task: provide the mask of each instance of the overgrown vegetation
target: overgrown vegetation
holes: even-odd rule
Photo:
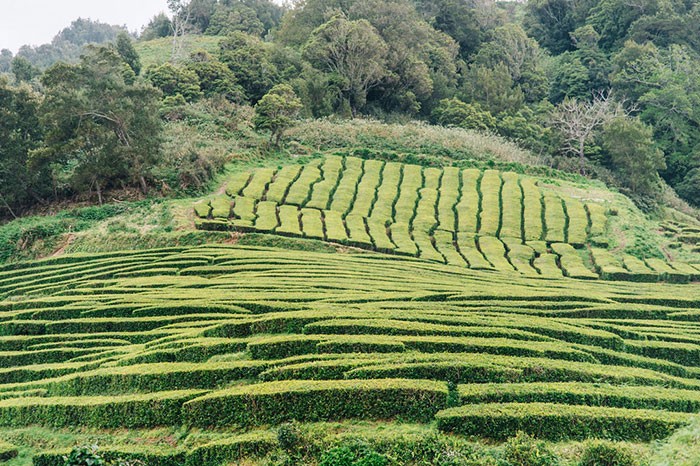
[[[42,59],[25,49],[15,58],[5,51],[0,71],[12,72],[12,85],[2,84],[9,113],[2,121],[5,134],[23,133],[22,141],[8,146],[4,171],[23,181],[7,180],[0,205],[5,217],[17,216],[38,203],[93,192],[99,202],[103,191],[126,186],[165,191],[196,188],[220,168],[222,155],[195,150],[187,156],[186,179],[172,180],[186,159],[162,146],[163,131],[156,107],[167,124],[193,111],[217,119],[223,105],[237,107],[228,113],[241,115],[257,104],[259,113],[275,98],[277,110],[290,105],[281,125],[280,114],[256,120],[257,129],[270,132],[276,147],[299,109],[306,118],[372,116],[384,120],[404,122],[412,119],[494,133],[531,150],[536,156],[525,156],[548,166],[599,177],[627,192],[644,210],[654,210],[669,197],[665,181],[686,201],[697,206],[695,141],[698,124],[695,117],[697,44],[674,31],[692,23],[698,8],[682,4],[661,8],[654,2],[626,14],[619,24],[613,19],[624,7],[616,0],[569,5],[546,0],[526,4],[401,0],[308,1],[288,9],[267,0],[195,0],[170,2],[170,15],[156,15],[142,33],[139,48],[145,57],[139,57],[126,34],[113,27],[80,19],[59,34],[51,47],[71,51],[53,58],[48,49],[36,49]],[[79,99],[67,99],[73,91],[106,105],[86,111]],[[150,110],[138,113],[127,104],[135,98]],[[86,44],[112,42],[97,49],[81,49]],[[270,90],[280,85],[291,87],[283,95]],[[80,63],[74,50],[88,53]],[[27,103],[20,108],[11,102],[18,99]],[[550,23],[553,10],[561,22]]]

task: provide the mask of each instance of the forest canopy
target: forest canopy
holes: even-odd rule
[[[0,98],[3,102],[0,132],[7,142],[0,150],[1,215],[14,215],[36,203],[89,191],[100,197],[103,189],[131,185],[145,192],[163,181],[162,174],[173,162],[161,146],[163,128],[188,105],[256,107],[268,115],[284,112],[284,99],[304,118],[367,116],[390,121],[419,120],[498,134],[536,153],[554,167],[598,177],[630,194],[642,206],[653,207],[667,184],[689,203],[700,207],[700,4],[690,0],[641,0],[632,4],[624,0],[531,0],[525,3],[482,0],[307,0],[283,7],[269,0],[169,0],[169,12],[157,13],[137,36],[122,28],[80,18],[59,33],[50,45],[22,48],[16,56],[6,50],[0,51]],[[171,37],[174,49],[169,61],[143,68],[133,43]],[[177,44],[185,37],[198,35],[216,37],[218,49],[183,54]],[[259,131],[271,131],[276,142],[283,136],[268,124],[256,124]]]

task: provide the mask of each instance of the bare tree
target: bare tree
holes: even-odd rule
[[[187,30],[192,13],[191,2],[186,0],[167,0],[168,7],[173,15],[172,23],[173,39],[173,44],[171,56],[171,62],[175,63],[182,58],[184,42],[184,37],[187,32]]]
[[[581,174],[585,174],[585,145],[593,139],[596,133],[605,123],[618,116],[626,114],[622,104],[612,99],[609,92],[596,93],[591,101],[580,101],[576,99],[566,99],[558,105],[552,117],[552,123],[559,132],[562,138],[562,151],[573,156],[579,156]]]

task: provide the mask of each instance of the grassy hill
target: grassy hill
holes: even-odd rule
[[[406,128],[390,125],[323,122],[294,129],[287,151],[269,157],[242,151],[207,197],[134,203],[66,212],[52,219],[24,219],[36,236],[47,224],[56,230],[25,247],[44,259],[17,262],[18,255],[31,256],[7,231],[22,230],[22,223],[4,225],[0,238],[17,250],[0,269],[0,460],[9,465],[58,465],[73,446],[97,444],[105,458],[139,460],[149,465],[289,464],[514,465],[513,451],[548,450],[564,465],[577,465],[594,437],[615,441],[604,447],[627,451],[640,464],[697,464],[697,413],[700,408],[700,368],[697,228],[689,218],[652,219],[642,214],[628,199],[597,182],[541,166],[513,147],[451,130],[410,129],[418,137],[393,137]]]

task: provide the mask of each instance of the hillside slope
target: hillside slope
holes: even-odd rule
[[[444,464],[445,455],[469,465],[514,464],[503,459],[518,430],[547,441],[564,466],[576,466],[588,439],[604,437],[642,458],[674,458],[696,427],[700,402],[700,302],[697,291],[696,227],[671,219],[662,222],[645,216],[624,196],[595,181],[533,165],[491,139],[502,159],[489,152],[472,159],[474,139],[458,140],[447,154],[427,151],[437,140],[381,140],[381,134],[398,129],[373,123],[374,133],[360,131],[370,147],[353,148],[357,134],[333,151],[333,132],[321,144],[317,126],[297,131],[290,153],[261,156],[253,152],[237,154],[215,193],[202,198],[154,201],[83,209],[40,221],[14,244],[17,249],[49,224],[59,233],[30,246],[45,259],[21,262],[13,252],[0,270],[0,453],[15,457],[8,465],[63,465],[62,455],[76,445],[98,443],[106,458],[140,460],[149,465],[314,464],[338,448],[397,465]],[[367,128],[366,122],[333,125],[338,133],[355,126]],[[667,445],[654,443],[681,428]]]
[[[700,408],[700,377],[697,339],[700,302],[692,285],[616,283],[519,277],[512,273],[486,272],[381,254],[349,255],[224,246],[71,256],[5,267],[0,273],[1,313],[0,427],[13,430],[36,424],[58,429],[75,425],[87,428],[145,428],[193,426],[205,429],[237,428],[240,437],[208,437],[213,443],[196,448],[184,442],[159,453],[189,464],[217,464],[244,454],[262,455],[277,448],[276,440],[259,427],[288,421],[399,420],[435,424],[441,431],[501,439],[521,430],[552,440],[595,436],[640,441],[666,437]],[[41,464],[59,464],[48,455]]]
[[[196,203],[197,227],[206,230],[255,231],[323,240],[389,253],[418,257],[436,262],[482,270],[511,271],[521,275],[546,278],[567,277],[586,279],[598,278],[637,281],[669,281],[686,283],[700,279],[700,255],[691,250],[687,257],[695,264],[656,257],[636,257],[623,251],[610,252],[612,215],[621,198],[599,187],[521,175],[512,171],[427,167],[397,162],[330,155],[304,164],[239,172],[229,179],[224,194]],[[696,229],[669,223],[665,226],[691,245],[697,236]]]

